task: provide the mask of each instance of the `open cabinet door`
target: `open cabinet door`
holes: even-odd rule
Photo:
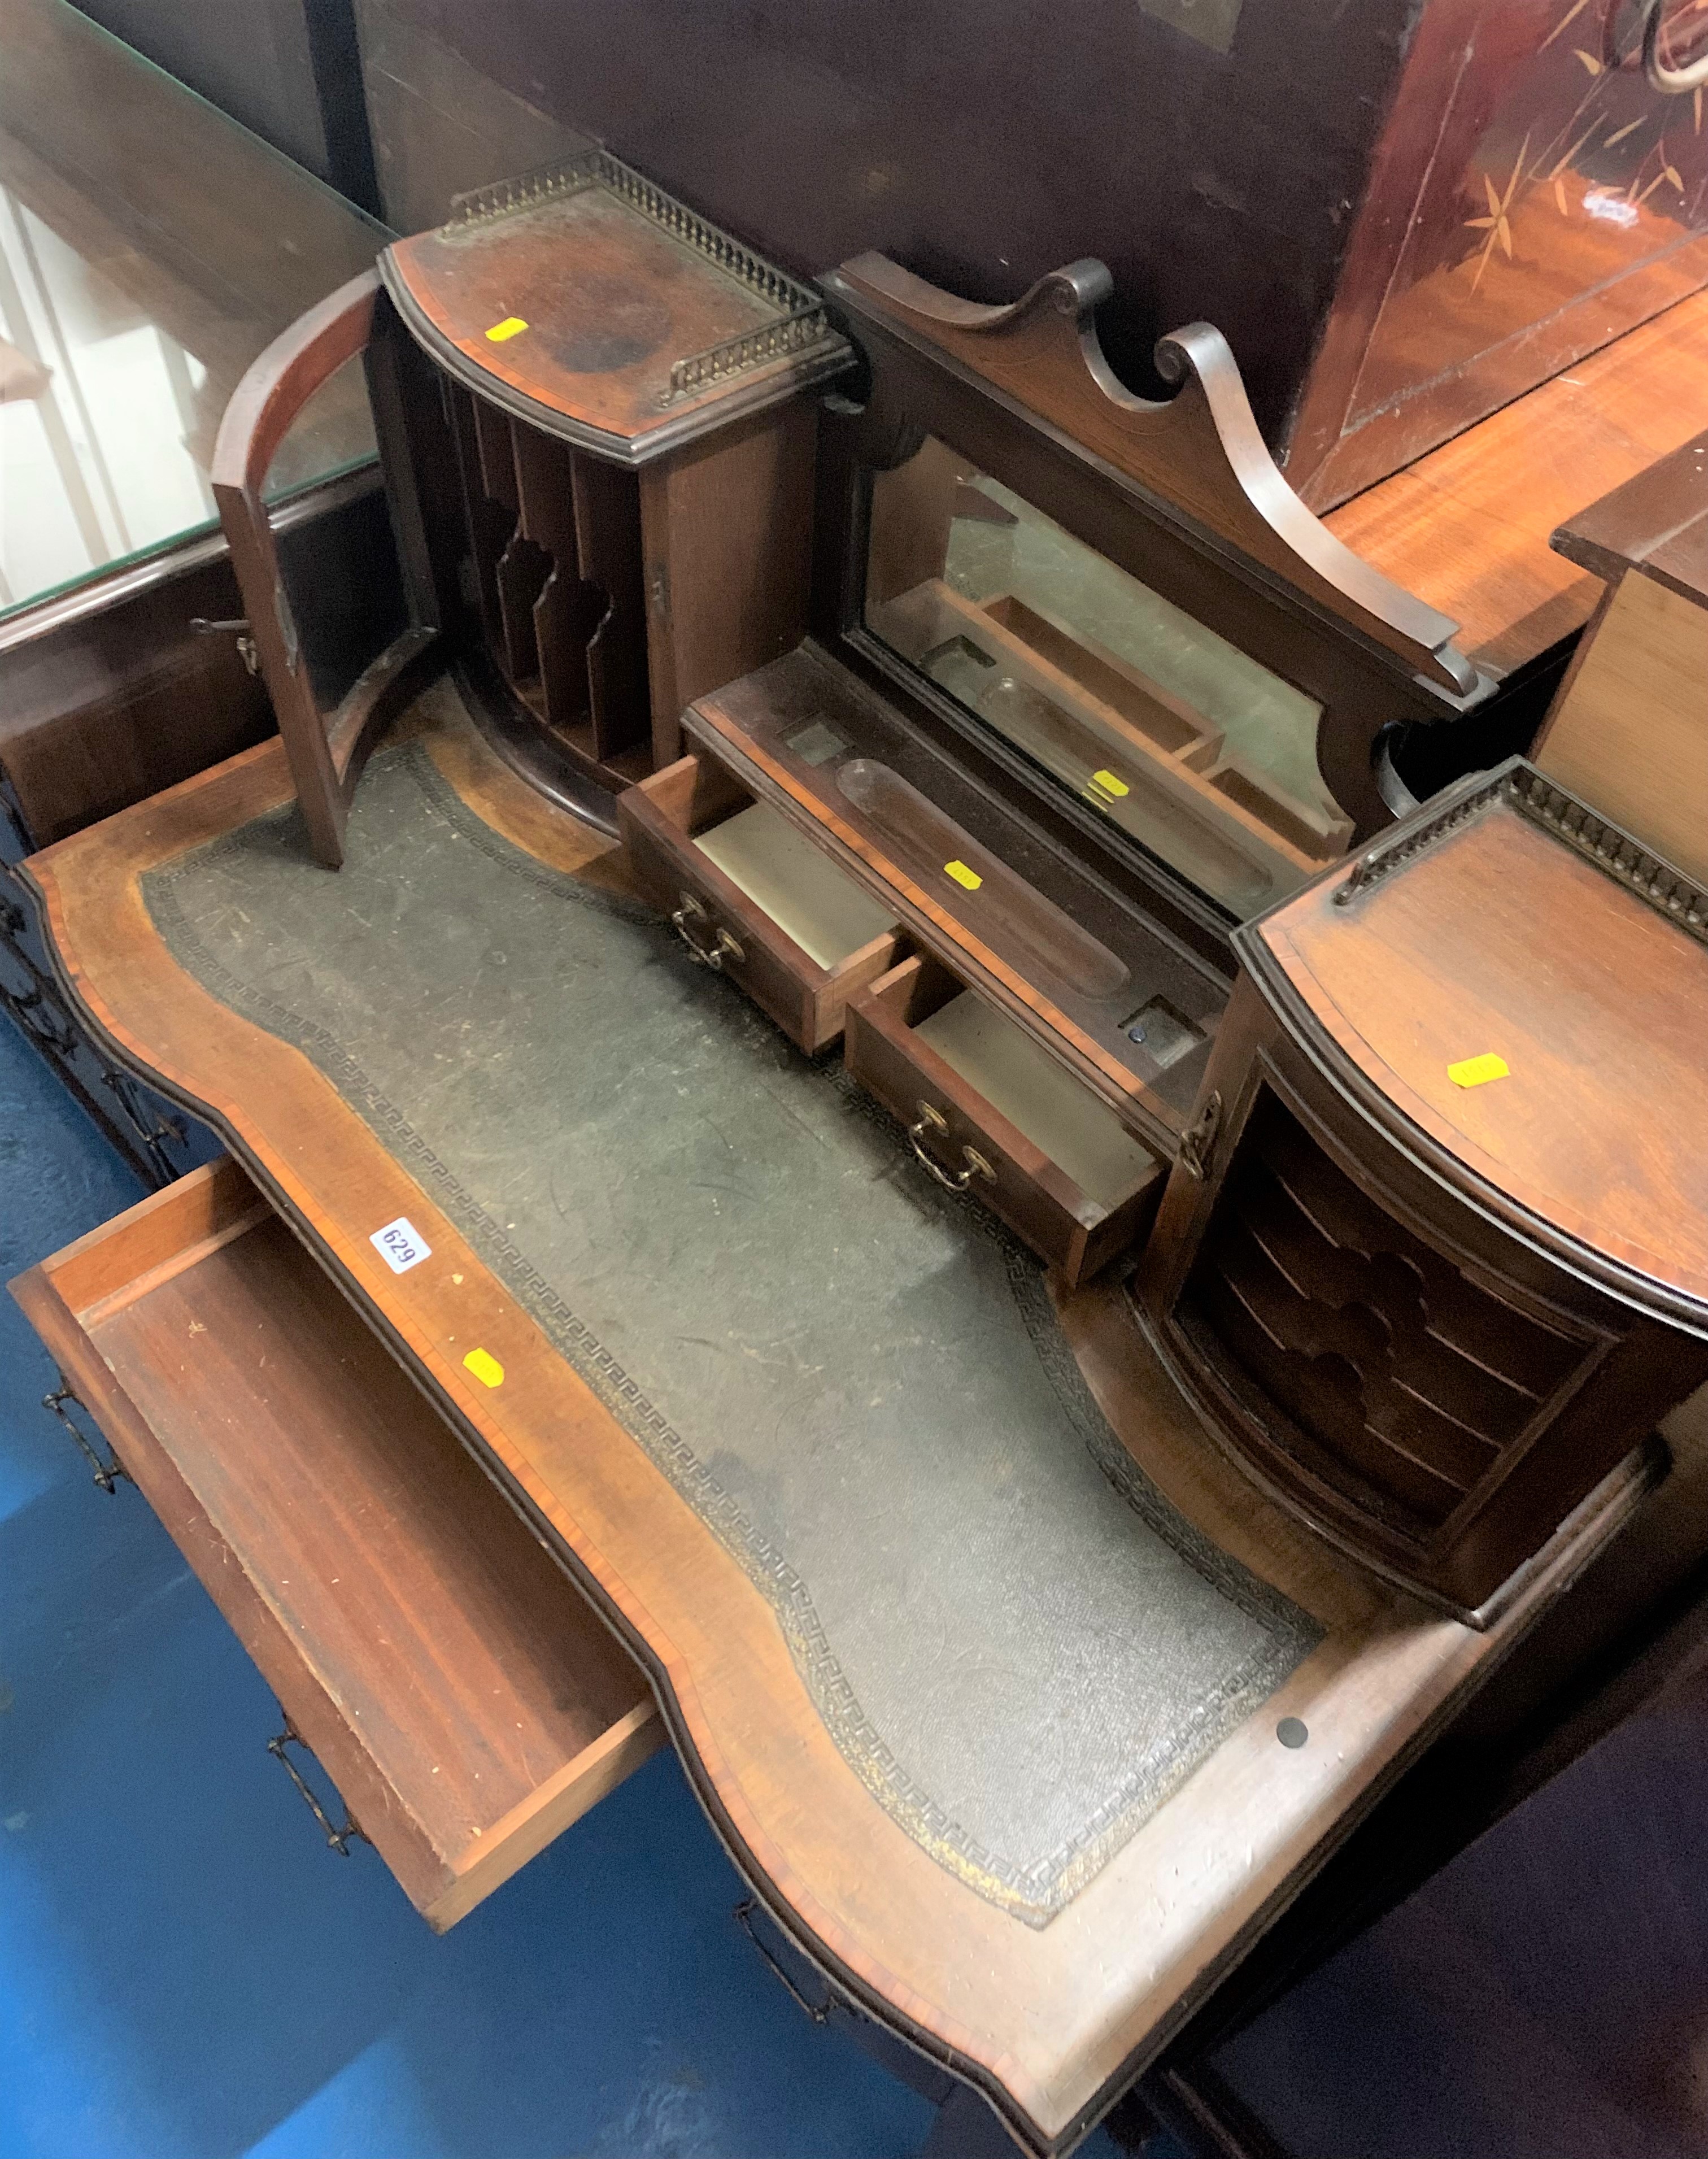
[[[213,487],[265,682],[272,703],[314,856],[329,869],[341,867],[349,805],[367,755],[389,722],[422,685],[435,655],[439,632],[430,579],[412,573],[412,530],[400,534],[411,624],[363,672],[333,711],[322,711],[282,575],[262,489],[274,456],[293,422],[317,391],[347,360],[369,351],[375,329],[379,275],[371,268],[332,293],[268,346],[244,375],[222,420],[213,461]]]

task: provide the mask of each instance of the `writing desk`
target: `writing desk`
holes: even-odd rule
[[[241,1245],[263,1206],[291,1235],[265,1232],[282,1263],[281,1296],[301,1305],[304,1254],[431,1411],[510,1502],[516,1551],[541,1545],[636,1662],[697,1794],[764,1906],[840,1990],[988,2095],[1018,2139],[1039,2153],[1069,2149],[1534,1618],[1617,1530],[1653,1473],[1639,1463],[1566,1525],[1511,1602],[1484,1631],[1441,1615],[1337,1557],[1264,1499],[1210,1447],[1151,1358],[1118,1281],[1057,1298],[1055,1319],[1079,1375],[1146,1486],[1199,1537],[1298,1615],[1307,1643],[1295,1665],[1047,1916],[1007,1908],[879,1799],[833,1736],[777,1612],[734,1541],[685,1497],[442,1204],[431,1168],[387,1139],[305,1051],[235,1011],[173,958],[160,926],[159,872],[284,805],[291,790],[280,748],[256,748],[35,857],[26,872],[44,911],[69,996],[111,1052],[213,1122],[254,1189],[225,1168],[159,1197],[73,1251],[108,1245],[106,1268],[65,1255],[19,1285],[25,1307],[246,1640],[304,1734],[331,1730],[326,1675],[309,1653],[327,1613],[291,1603],[280,1556],[303,1515],[268,1530],[248,1497],[272,1454],[231,1428],[187,1503],[167,1492],[158,1456],[189,1462],[185,1429],[215,1416],[199,1386],[269,1399],[259,1357],[236,1333],[199,1364],[209,1318],[184,1304],[173,1373],[164,1340],[116,1352],[104,1319]],[[344,1794],[429,1915],[447,1922],[647,1750],[647,1715],[624,1690],[599,1628],[560,1604],[551,1623],[583,1673],[582,1768],[559,1718],[545,1800],[516,1799],[429,1881],[394,1855],[427,1803],[396,1784],[395,1734],[420,1701],[376,1702],[365,1789]],[[624,873],[608,840],[559,815],[497,762],[440,683],[414,707],[396,748],[455,800],[458,844],[620,899]],[[383,1385],[329,1327],[323,1367],[301,1345],[291,1382],[334,1440],[363,1421],[340,1389]],[[403,1217],[432,1254],[399,1275],[371,1237]],[[948,1637],[919,1634],[926,1663],[975,1647],[982,1615],[961,1610]],[[414,1054],[455,1060],[458,1025],[421,1012]],[[349,906],[351,867],[331,879],[298,847],[290,874]],[[487,1597],[455,1618],[468,1633],[526,1626]],[[419,1582],[365,1584],[356,1602],[409,1611]],[[472,964],[494,1006],[518,989],[448,943],[447,972]],[[683,994],[735,1003],[738,991],[687,969]],[[902,1537],[944,1526],[914,1523],[898,1489],[890,1529]],[[507,1828],[515,1844],[472,1862],[466,1846]],[[503,1370],[489,1385],[464,1361],[478,1349]],[[1047,1597],[1048,1582],[990,1583],[991,1592]],[[587,1195],[558,1188],[554,1206],[572,1218]],[[245,1591],[228,1562],[242,1520]],[[235,1606],[243,1594],[270,1622],[251,1625]],[[321,1468],[329,1515],[337,1508],[330,1462]],[[463,1726],[448,1714],[436,1727],[448,1748]],[[372,1791],[395,1821],[363,1819]],[[454,1598],[458,1571],[445,1565],[437,1593]],[[471,1535],[496,1533],[471,1506]],[[339,1772],[362,1750],[345,1735]],[[432,912],[425,888],[401,906]],[[562,908],[572,959],[576,908]],[[538,1658],[515,1684],[536,1686]]]

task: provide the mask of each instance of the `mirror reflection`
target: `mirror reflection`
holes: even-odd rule
[[[869,629],[1067,789],[1240,919],[1272,904],[1344,851],[1353,828],[1319,775],[1314,751],[1320,705],[1089,548],[942,442],[929,437],[911,460],[874,478],[864,618]]]

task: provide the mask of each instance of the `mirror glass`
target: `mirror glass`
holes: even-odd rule
[[[866,627],[1049,775],[1240,919],[1278,901],[1345,850],[1353,828],[1320,777],[1315,751],[1319,704],[1100,555],[939,440],[929,437],[912,459],[874,478],[865,603]]]

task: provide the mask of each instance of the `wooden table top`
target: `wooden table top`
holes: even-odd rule
[[[1389,577],[1460,624],[1459,648],[1497,679],[1515,673],[1584,627],[1602,593],[1599,576],[1550,547],[1555,530],[1708,427],[1708,290],[1686,298],[1336,510],[1323,520],[1335,536]]]
[[[1519,792],[1497,781],[1467,782],[1368,852],[1374,877],[1353,864],[1318,882],[1271,915],[1250,935],[1276,960],[1320,1030],[1378,1095],[1543,1236],[1564,1238],[1569,1259],[1607,1274],[1621,1294],[1664,1301],[1685,1324],[1708,1328],[1708,898],[1633,844],[1625,847],[1634,872],[1622,881],[1522,807],[1546,801],[1567,826],[1583,824],[1583,812],[1527,765],[1514,763]],[[1699,935],[1632,888],[1659,883],[1680,918],[1695,916]],[[1463,1071],[1464,1062],[1493,1054],[1509,1069],[1485,1081]],[[1617,852],[1622,838],[1591,815],[1586,822]]]
[[[54,847],[28,867],[68,989],[91,1025],[121,1057],[207,1116],[336,1281],[505,1486],[524,1503],[563,1565],[644,1665],[689,1777],[738,1865],[786,1931],[851,1997],[985,2092],[1024,2145],[1041,2154],[1069,2150],[1307,1879],[1347,1829],[1622,1518],[1615,1506],[1572,1532],[1486,1633],[1443,1618],[1355,1571],[1283,1516],[1210,1446],[1145,1347],[1124,1290],[1104,1282],[1061,1303],[1064,1332],[1111,1426],[1157,1486],[1206,1535],[1312,1614],[1325,1631],[1320,1645],[1048,1923],[1032,1925],[982,1898],[898,1826],[838,1751],[813,1705],[770,1603],[705,1522],[583,1383],[398,1159],[302,1054],[222,1006],[170,960],[138,891],[142,873],[286,800],[289,776],[272,742]],[[440,770],[483,821],[552,867],[620,888],[625,875],[608,841],[559,814],[498,764],[441,685],[410,719]],[[396,1276],[370,1241],[370,1231],[405,1214],[432,1248],[429,1261]],[[470,1338],[489,1347],[506,1375],[495,1392],[463,1367]],[[1276,1727],[1290,1716],[1308,1727],[1308,1744],[1281,1746]]]

